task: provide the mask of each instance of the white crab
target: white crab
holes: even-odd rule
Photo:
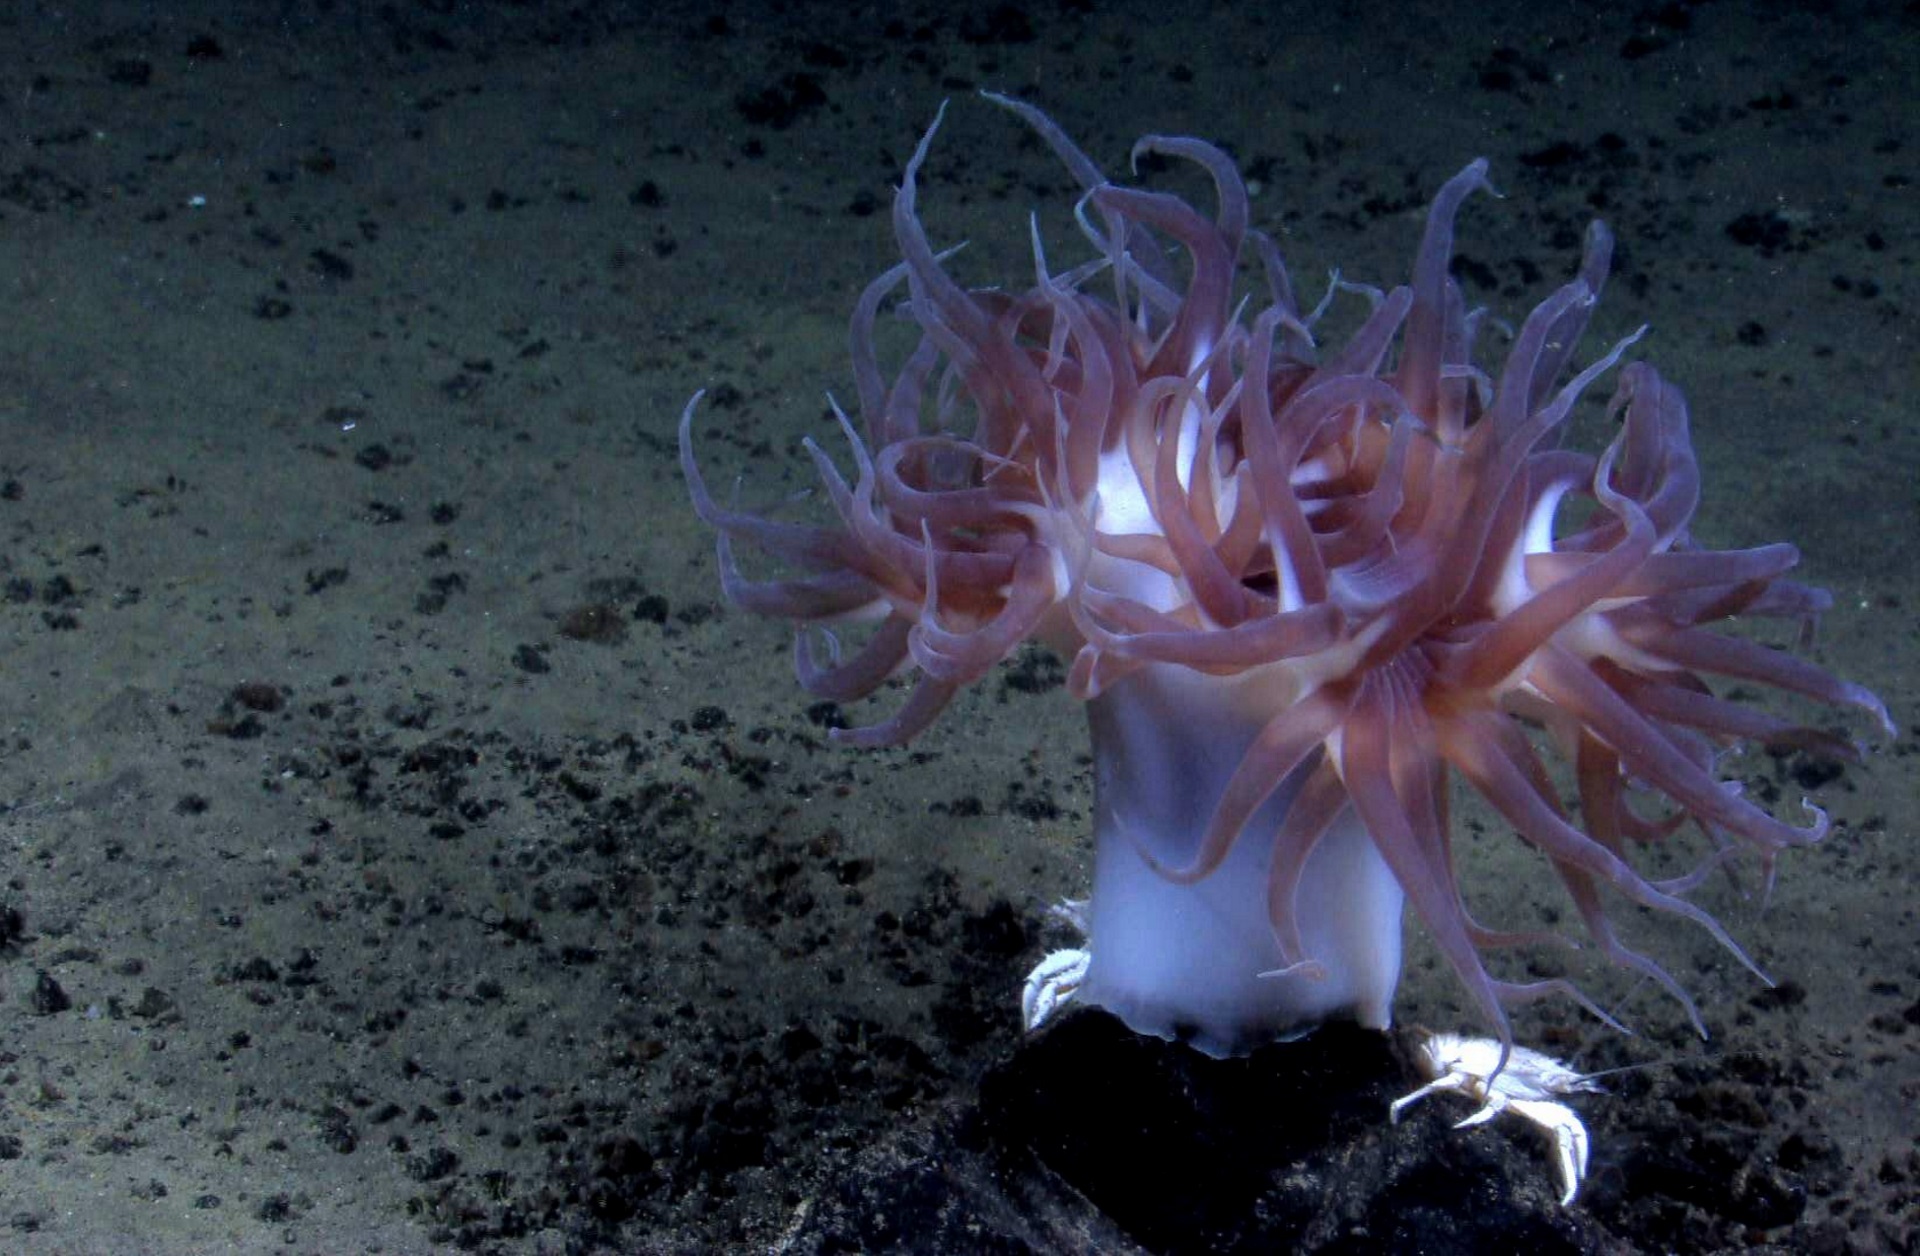
[[[1458,1129],[1483,1124],[1511,1110],[1553,1136],[1564,1207],[1572,1204],[1586,1174],[1590,1138],[1577,1113],[1554,1097],[1574,1093],[1603,1091],[1590,1075],[1579,1073],[1544,1053],[1512,1045],[1503,1069],[1500,1063],[1503,1045],[1497,1040],[1431,1033],[1418,1044],[1419,1065],[1431,1080],[1390,1105],[1390,1121],[1397,1123],[1403,1109],[1425,1096],[1443,1091],[1460,1094],[1483,1105],[1454,1126]]]
[[[1049,952],[1030,973],[1023,986],[1021,1001],[1024,1028],[1028,1032],[1035,1031],[1076,994],[1085,977],[1091,958],[1090,951],[1083,948],[1069,948]],[[1048,909],[1049,914],[1085,936],[1087,929],[1084,900],[1064,900]]]

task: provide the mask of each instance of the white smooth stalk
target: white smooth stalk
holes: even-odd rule
[[[1095,874],[1088,916],[1090,962],[1076,1001],[1105,1008],[1138,1032],[1182,1041],[1214,1057],[1243,1053],[1267,1042],[1300,1036],[1327,1019],[1350,1018],[1375,1029],[1388,1027],[1400,965],[1403,893],[1350,807],[1343,811],[1309,856],[1295,902],[1305,952],[1325,973],[1260,976],[1284,967],[1269,920],[1268,881],[1272,836],[1299,788],[1300,772],[1283,783],[1249,822],[1218,869],[1194,885],[1180,885],[1161,875],[1141,857],[1144,848],[1165,868],[1189,867],[1222,789],[1273,710],[1258,672],[1220,679],[1170,665],[1154,665],[1123,679],[1088,704],[1095,762]]]

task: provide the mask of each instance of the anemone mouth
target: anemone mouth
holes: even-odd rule
[[[1315,341],[1322,306],[1302,311],[1275,242],[1254,227],[1245,185],[1226,154],[1198,140],[1148,137],[1135,148],[1196,164],[1212,180],[1218,205],[1211,217],[1167,194],[1116,186],[1042,113],[992,96],[1030,125],[1084,188],[1076,213],[1092,255],[1054,272],[1035,234],[1034,284],[1023,292],[969,291],[953,279],[918,218],[918,181],[939,120],[908,160],[891,219],[901,256],[858,300],[850,326],[857,419],[840,413],[852,475],[810,444],[835,522],[802,527],[719,506],[705,487],[692,451],[692,402],[680,423],[682,462],[697,512],[720,533],[722,583],[738,604],[805,624],[866,619],[878,625],[850,658],[801,635],[795,664],[808,690],[842,702],[869,695],[896,673],[915,676],[906,704],[877,724],[835,734],[858,746],[904,743],[1024,640],[1037,637],[1071,658],[1070,690],[1092,701],[1129,676],[1164,668],[1218,680],[1266,705],[1214,798],[1197,808],[1192,860],[1163,874],[1195,882],[1216,870],[1239,841],[1273,843],[1272,930],[1289,948],[1290,877],[1338,819],[1355,816],[1482,1011],[1505,1034],[1504,1004],[1571,987],[1495,981],[1481,952],[1534,938],[1482,928],[1464,909],[1449,847],[1448,782],[1457,775],[1550,862],[1600,951],[1661,983],[1700,1021],[1679,983],[1617,938],[1603,909],[1609,895],[1695,921],[1752,968],[1730,936],[1683,895],[1734,849],[1752,852],[1769,872],[1779,851],[1819,839],[1826,819],[1795,828],[1728,790],[1713,774],[1717,749],[1743,739],[1851,758],[1851,742],[1717,697],[1713,675],[1864,711],[1892,731],[1878,699],[1808,663],[1709,627],[1734,615],[1811,623],[1829,600],[1784,578],[1798,557],[1789,545],[1709,552],[1690,537],[1700,484],[1682,395],[1645,362],[1621,363],[1639,331],[1578,366],[1575,350],[1608,276],[1613,238],[1591,226],[1576,273],[1530,311],[1494,370],[1475,360],[1482,320],[1447,273],[1457,214],[1487,182],[1485,161],[1472,162],[1437,191],[1407,284],[1385,291],[1338,284],[1369,303],[1360,326],[1337,347]],[[1713,850],[1692,874],[1656,885],[1633,870],[1626,855],[1692,822]],[[1608,445],[1595,455],[1562,444],[1574,405],[1605,375],[1617,373]],[[897,298],[920,340],[898,365],[883,369],[873,333],[882,308]],[[794,569],[785,578],[750,580],[733,563],[734,542],[749,544]],[[1247,822],[1296,774],[1304,803],[1255,835]],[[1542,745],[1556,747],[1576,780],[1578,823],[1552,785]],[[1636,787],[1664,798],[1665,814],[1648,821],[1628,801]]]

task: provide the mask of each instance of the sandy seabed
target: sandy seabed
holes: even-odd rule
[[[0,1247],[13,1252],[481,1251],[1913,1251],[1920,1231],[1920,954],[1914,917],[1920,468],[1914,5],[1699,3],[1542,14],[1532,6],[1267,6],[1209,22],[1162,4],[835,6],[125,3],[0,14],[0,934]],[[710,542],[685,504],[672,438],[686,396],[709,389],[699,440],[714,482],[771,503],[811,483],[800,438],[833,436],[824,395],[849,390],[844,327],[859,287],[892,260],[885,210],[906,154],[943,99],[954,101],[923,182],[922,209],[975,284],[1029,275],[1028,211],[1070,248],[1070,183],[1008,117],[969,98],[982,86],[1034,100],[1114,172],[1138,133],[1200,134],[1235,153],[1303,288],[1328,270],[1382,284],[1404,275],[1432,189],[1477,154],[1507,197],[1468,206],[1455,265],[1470,299],[1518,316],[1573,268],[1585,220],[1606,216],[1621,245],[1591,343],[1651,323],[1637,350],[1688,391],[1707,488],[1697,528],[1716,546],[1792,540],[1834,600],[1814,654],[1884,697],[1903,731],[1845,767],[1749,752],[1726,773],[1786,808],[1815,786],[1835,832],[1786,860],[1764,906],[1748,878],[1698,893],[1779,983],[1769,990],[1681,922],[1620,915],[1698,998],[1713,1037],[1700,1043],[1673,1002],[1578,955],[1514,957],[1515,972],[1567,971],[1638,1031],[1623,1038],[1562,1003],[1526,1011],[1519,1036],[1589,1070],[1648,1063],[1580,1104],[1594,1135],[1594,1173],[1576,1208],[1558,1209],[1543,1146],[1517,1125],[1453,1133],[1464,1105],[1440,1099],[1389,1127],[1384,1102],[1409,1087],[1404,1039],[1333,1032],[1221,1066],[1083,1015],[1023,1046],[1018,983],[1061,935],[1044,908],[1088,883],[1085,738],[1054,659],[1023,652],[907,751],[841,752],[791,678],[785,632],[720,605]],[[1574,924],[1547,869],[1469,810],[1460,845],[1468,897],[1510,925]],[[1400,1023],[1472,1031],[1476,1025],[1416,928]]]

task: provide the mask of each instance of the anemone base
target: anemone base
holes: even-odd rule
[[[1272,836],[1299,788],[1300,772],[1286,780],[1254,815],[1219,867],[1195,884],[1182,885],[1161,874],[1142,852],[1168,868],[1189,867],[1222,789],[1273,708],[1258,698],[1249,679],[1217,680],[1181,668],[1153,667],[1128,677],[1088,704],[1096,773],[1094,888],[1087,912],[1090,962],[1076,1002],[1107,1009],[1137,1032],[1186,1042],[1211,1057],[1238,1055],[1272,1041],[1301,1036],[1328,1019],[1351,1019],[1371,1028],[1387,1028],[1401,961],[1402,891],[1349,808],[1322,837],[1305,866],[1294,906],[1307,956],[1321,971],[1278,973],[1285,965],[1273,935],[1267,898]]]

